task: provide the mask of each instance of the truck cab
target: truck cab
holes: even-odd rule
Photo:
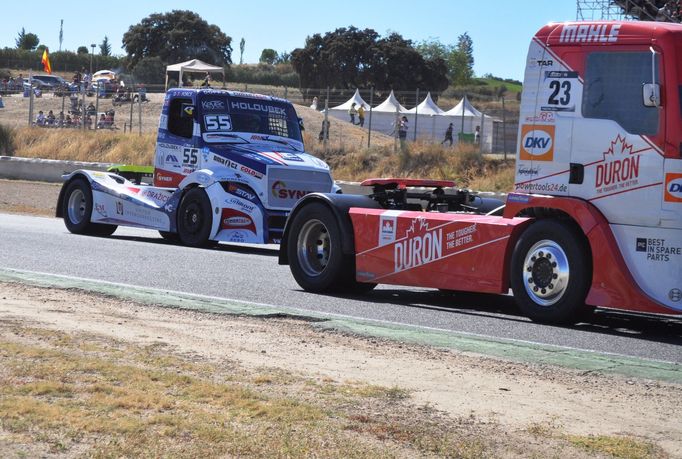
[[[574,198],[594,206],[605,218],[634,281],[653,299],[675,309],[681,309],[682,245],[682,26],[675,24],[643,22],[577,22],[546,25],[535,35],[529,49],[522,98],[515,184],[515,192]]]
[[[58,208],[58,216],[64,216],[68,229],[74,232],[104,233],[115,230],[117,225],[134,226],[157,229],[164,238],[177,239],[190,246],[209,245],[218,241],[257,243],[279,243],[288,213],[298,199],[311,192],[331,192],[336,191],[329,169],[325,162],[305,152],[299,119],[292,104],[285,99],[243,92],[208,89],[193,90],[178,88],[167,91],[160,118],[154,160],[153,185],[131,183],[119,174],[88,171],[77,171],[66,177]],[[79,184],[69,187],[75,180]]]

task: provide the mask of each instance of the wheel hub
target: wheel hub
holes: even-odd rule
[[[524,260],[524,271],[525,287],[528,294],[535,303],[542,306],[550,306],[559,301],[566,291],[569,279],[569,268],[568,259],[564,251],[556,242],[549,240],[542,240],[532,246]]]
[[[68,217],[72,223],[77,224],[81,222],[85,217],[86,202],[84,193],[79,189],[75,189],[69,197],[67,209]]]
[[[331,241],[328,230],[321,221],[314,219],[306,222],[301,229],[297,243],[297,254],[300,265],[306,275],[313,277],[321,275],[329,262],[331,254]]]

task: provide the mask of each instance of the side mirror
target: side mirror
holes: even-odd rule
[[[304,125],[303,119],[300,117],[298,117],[298,122],[300,131],[304,131],[305,130]]]
[[[660,92],[660,85],[653,83],[645,83],[642,87],[642,92],[643,102],[644,106],[649,107],[658,107],[661,105]]]

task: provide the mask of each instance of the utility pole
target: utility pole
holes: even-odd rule
[[[63,24],[64,20],[62,18],[60,21],[59,41],[59,49],[60,53],[62,49],[63,35]]]
[[[96,46],[96,44],[91,44],[91,49],[92,49],[90,57],[90,73],[92,79],[93,69],[93,61],[94,49]]]

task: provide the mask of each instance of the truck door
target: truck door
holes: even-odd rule
[[[655,203],[661,203],[663,175],[663,149],[665,134],[665,111],[660,107],[643,105],[642,84],[651,83],[653,77],[660,85],[663,59],[660,50],[653,54],[649,46],[613,46],[608,48],[586,48],[584,59],[583,90],[578,117],[574,118],[569,194],[589,201],[600,210],[611,224],[632,225],[654,227],[659,226],[661,221],[661,207]]]
[[[196,114],[195,106],[191,97],[173,97],[168,104],[167,118],[161,120],[155,158],[155,186],[177,187],[184,177],[194,171],[199,165],[199,150],[196,145],[197,139],[194,135]],[[164,130],[164,121],[166,125]]]

